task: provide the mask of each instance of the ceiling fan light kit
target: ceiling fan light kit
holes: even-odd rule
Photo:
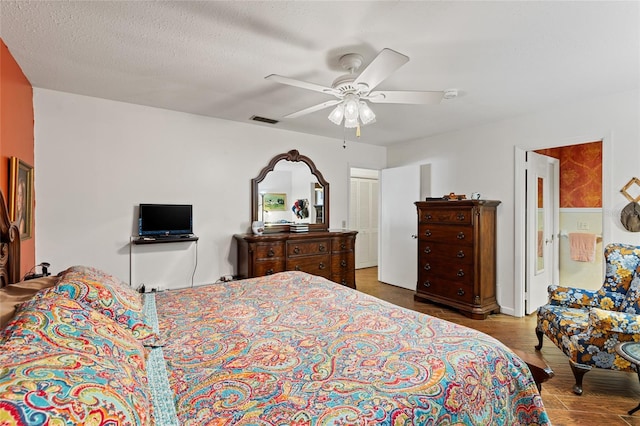
[[[443,98],[450,99],[457,97],[457,90],[451,89],[445,91],[371,91],[378,85],[403,65],[409,61],[409,57],[386,47],[374,59],[360,74],[356,74],[363,62],[363,57],[355,53],[350,53],[340,57],[339,62],[344,69],[348,70],[349,74],[341,76],[335,79],[331,87],[327,87],[273,74],[265,78],[276,82],[323,93],[329,95],[335,96],[338,100],[329,101],[289,114],[284,118],[294,118],[330,107],[335,106],[327,118],[336,125],[344,124],[344,128],[356,128],[356,136],[360,137],[360,124],[365,125],[376,122],[376,115],[365,100],[377,103],[413,104],[432,104],[439,103]]]

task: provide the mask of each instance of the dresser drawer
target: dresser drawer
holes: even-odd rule
[[[284,257],[284,243],[256,243],[254,247],[255,255],[256,260],[270,259],[275,258]]]
[[[285,262],[283,258],[279,260],[265,261],[258,261],[254,263],[253,276],[263,276],[285,271]]]
[[[427,295],[432,294],[460,302],[469,303],[473,303],[473,285],[467,283],[453,282],[449,280],[433,276],[425,276],[427,277],[421,276],[417,284],[417,292]]]
[[[432,241],[450,244],[463,245],[472,245],[474,241],[473,227],[443,225],[423,224],[419,224],[418,229],[418,239],[425,241]]]
[[[350,266],[354,264],[355,258],[354,252],[346,252],[342,253],[334,253],[331,257],[331,267],[332,273],[336,273],[340,274],[344,271],[348,271],[352,269]]]
[[[330,240],[326,239],[318,239],[320,240],[297,241],[287,241],[287,257],[290,258],[290,257],[303,256],[321,254],[327,253],[328,255],[331,246],[330,244]]]
[[[457,263],[423,261],[420,259],[418,272],[420,277],[436,276],[457,283],[467,283],[472,284],[474,277],[474,270],[472,264],[464,263]]]
[[[473,253],[474,247],[472,246],[461,244],[445,244],[436,242],[420,240],[418,244],[418,249],[419,261],[421,264],[425,262],[456,264],[473,264]]]
[[[332,252],[349,251],[354,251],[355,238],[343,237],[341,238],[333,238],[331,242],[331,248]]]
[[[447,224],[468,225],[472,225],[472,211],[468,208],[450,208],[440,208],[436,209],[430,208],[419,209],[419,223],[440,223]]]
[[[286,264],[286,269],[293,271],[301,271],[320,276],[330,279],[331,275],[331,259],[329,254],[320,256],[321,255],[303,257],[299,257],[287,259]]]
[[[331,281],[335,282],[354,289],[356,288],[355,281],[355,273],[352,271],[348,273],[340,274],[332,273],[331,277]]]

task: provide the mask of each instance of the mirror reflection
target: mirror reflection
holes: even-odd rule
[[[265,225],[295,223],[323,223],[324,196],[322,187],[315,176],[311,174],[309,167],[304,163],[281,160],[275,166],[258,185],[259,196],[258,205],[259,211],[258,220],[264,221]]]
[[[538,249],[537,258],[537,266],[536,271],[540,272],[544,270],[544,256],[546,243],[544,239],[545,237],[545,222],[544,199],[544,179],[538,176],[537,181],[537,237],[538,239],[537,244]]]

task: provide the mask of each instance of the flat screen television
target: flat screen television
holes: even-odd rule
[[[139,236],[166,236],[192,234],[193,230],[192,219],[192,205],[168,204],[139,204]]]

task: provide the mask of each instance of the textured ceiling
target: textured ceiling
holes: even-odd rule
[[[558,105],[640,87],[640,3],[603,1],[479,2],[440,1],[408,2],[361,1],[353,2],[136,1],[0,1],[0,34],[33,86],[342,139],[356,140],[353,130],[346,131],[326,120],[331,108],[293,119],[282,119],[288,114],[333,98],[323,94],[264,80],[265,76],[274,73],[327,86],[343,72],[337,58],[349,52],[361,53],[367,65],[382,48],[390,48],[409,56],[411,60],[378,86],[380,90],[429,90],[459,89],[460,97],[433,105],[371,105],[378,117],[376,123],[363,127],[360,142],[385,145],[492,122]],[[282,120],[273,126],[248,120],[254,115]]]

